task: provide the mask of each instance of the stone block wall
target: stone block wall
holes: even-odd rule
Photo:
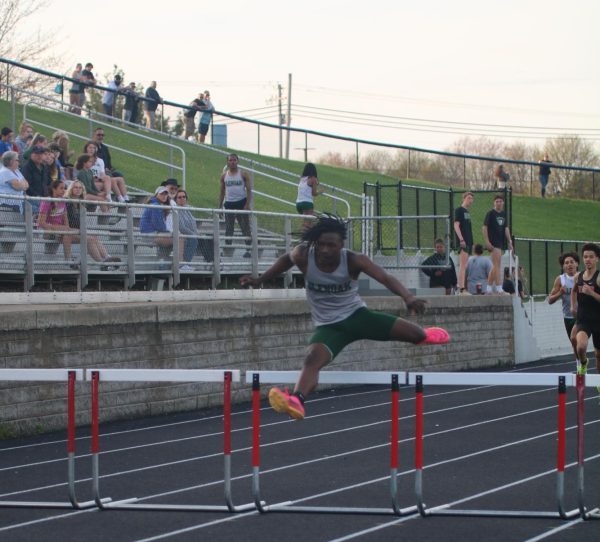
[[[0,306],[0,368],[145,368],[202,369],[207,368],[295,370],[301,367],[306,346],[313,329],[306,301],[298,299],[238,299],[229,301],[150,302],[121,304],[30,306]],[[514,362],[513,313],[511,299],[502,297],[437,296],[429,298],[428,313],[416,320],[423,326],[437,325],[447,328],[453,337],[450,345],[417,347],[401,343],[358,342],[351,345],[329,366],[333,370],[404,370],[445,371],[468,370],[510,365]],[[222,402],[222,386],[216,384],[101,383],[101,417],[102,421],[168,413],[217,405]],[[0,382],[0,435],[64,429],[66,423],[66,384]],[[403,302],[398,297],[368,297],[369,308],[407,317]],[[88,382],[77,384],[77,419],[79,424],[89,424],[89,386]],[[250,387],[244,384],[234,384],[233,401],[250,400]]]

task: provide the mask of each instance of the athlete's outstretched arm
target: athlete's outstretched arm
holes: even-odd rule
[[[259,286],[260,284],[287,271],[293,267],[294,263],[289,252],[288,252],[277,259],[263,274],[258,277],[253,277],[250,275],[241,276],[239,280],[241,285],[245,286],[247,285],[255,287]]]
[[[408,309],[418,314],[423,314],[425,310],[426,301],[415,297],[399,280],[387,272],[365,255],[355,253],[353,256],[355,267],[388,288],[393,293],[403,298]]]

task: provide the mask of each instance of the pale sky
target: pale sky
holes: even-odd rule
[[[278,82],[287,89],[288,72],[293,74],[292,105],[306,107],[291,114],[293,126],[382,141],[438,149],[445,148],[462,135],[437,133],[431,130],[462,131],[451,122],[525,126],[530,137],[539,137],[539,127],[589,129],[580,133],[600,140],[600,76],[598,70],[600,3],[596,0],[506,0],[499,2],[467,0],[418,2],[375,0],[367,2],[308,0],[302,2],[223,0],[212,2],[177,0],[162,3],[113,1],[87,2],[52,0],[49,7],[29,20],[29,29],[49,23],[52,30],[60,30],[57,47],[69,75],[76,62],[92,61],[100,81],[116,64],[125,71],[125,80],[146,84],[157,79],[159,92],[166,99],[189,103],[199,91],[210,89],[216,109],[233,112],[274,106]],[[256,138],[256,129],[229,125],[230,147],[243,138],[251,142]],[[363,126],[348,122],[383,124],[385,114],[394,127]],[[423,122],[396,118],[433,120],[438,127],[423,128]],[[248,117],[275,113],[273,109],[246,113]],[[400,127],[400,122],[420,125],[419,131]],[[490,132],[489,127],[474,127],[476,132]],[[541,143],[540,139],[521,138],[528,143]],[[300,159],[301,150],[293,150],[292,156]],[[294,138],[293,149],[304,143]],[[333,115],[346,122],[334,122]]]

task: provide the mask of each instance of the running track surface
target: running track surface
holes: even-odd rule
[[[14,509],[0,507],[0,541],[63,541],[220,540],[301,542],[355,540],[447,541],[451,540],[597,542],[600,538],[600,521],[516,518],[435,517],[281,513],[241,513]],[[456,508],[555,511],[557,388],[504,387],[430,387],[425,387],[424,494],[427,506],[455,503]],[[307,402],[307,419],[297,423],[274,413],[263,403],[261,441],[261,496],[270,503],[289,501],[312,506],[389,507],[389,390],[370,386],[321,391]],[[137,496],[147,503],[223,504],[222,416],[219,408],[180,415],[107,424],[101,427],[100,492],[114,500]],[[0,500],[67,500],[65,434],[57,433],[31,438],[0,442]],[[233,425],[232,486],[235,504],[251,503],[251,405],[234,405]],[[414,388],[400,387],[400,437],[399,500],[402,507],[414,506]],[[589,508],[600,505],[600,402],[590,388],[586,395],[585,496]],[[567,510],[576,509],[575,391],[567,389],[567,462],[565,494]],[[82,501],[91,498],[90,440],[85,428],[77,432],[77,494]],[[569,372],[574,363],[561,358],[518,367],[515,371]]]

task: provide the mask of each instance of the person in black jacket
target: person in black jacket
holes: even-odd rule
[[[154,129],[156,110],[158,108],[158,104],[164,102],[156,89],[157,84],[156,81],[152,81],[145,94],[146,99],[143,106],[146,123],[146,128],[150,129]]]
[[[21,172],[30,186],[25,193],[29,196],[38,197],[48,197],[48,189],[51,181],[49,168],[44,164],[44,154],[49,151],[44,147],[36,145],[31,149],[30,158],[26,161],[21,169]],[[32,208],[34,215],[38,212],[40,201],[31,201]]]
[[[435,267],[425,267],[428,266],[444,266],[446,263],[446,253],[444,243],[442,239],[435,239],[435,253],[426,259],[421,264],[423,273],[429,277],[429,288],[444,288],[446,295],[450,295],[452,291],[457,285],[457,277],[453,260],[449,257],[449,267],[445,268]]]

